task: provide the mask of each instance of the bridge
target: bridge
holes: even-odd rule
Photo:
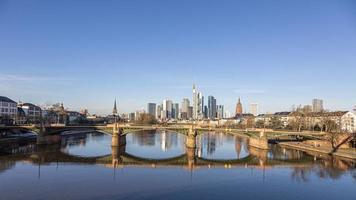
[[[126,142],[123,136],[129,133],[141,131],[170,131],[186,135],[190,140],[190,147],[195,148],[194,142],[196,135],[206,132],[212,131],[223,132],[249,138],[251,146],[262,149],[268,149],[269,147],[268,143],[292,140],[309,139],[321,138],[326,133],[314,132],[316,133],[304,132],[284,132],[280,131],[266,132],[252,129],[248,130],[223,128],[201,127],[194,124],[177,125],[136,125],[113,123],[115,124],[101,125],[75,126],[35,126],[37,125],[29,126],[14,126],[0,127],[0,130],[19,129],[31,130],[38,134],[37,139],[39,145],[47,142],[45,136],[52,135],[58,135],[66,131],[102,131],[109,134],[112,134],[112,140],[115,141],[114,146],[119,146],[126,143]]]

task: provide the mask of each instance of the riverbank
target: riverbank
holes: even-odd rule
[[[315,147],[311,145],[306,144],[301,142],[283,142],[278,144],[281,145],[279,146],[286,147],[296,149],[304,151],[311,151],[330,155],[330,154],[335,156],[347,158],[356,160],[356,150],[355,148],[345,149],[340,149],[333,153],[331,148],[319,147]]]

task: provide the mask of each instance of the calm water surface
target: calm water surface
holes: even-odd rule
[[[10,148],[2,149],[3,154],[0,158],[0,200],[25,199],[47,200],[68,199],[78,200],[89,199],[105,199],[110,200],[121,199],[274,199],[286,200],[291,199],[335,199],[356,200],[356,178],[355,161],[345,160],[272,146],[268,152],[248,147],[248,139],[220,133],[204,133],[196,138],[196,149],[188,149],[185,145],[186,139],[184,135],[171,132],[141,132],[126,134],[126,146],[119,148],[111,148],[111,136],[97,132],[93,133],[65,136],[56,139],[56,144],[41,146],[31,144]]]

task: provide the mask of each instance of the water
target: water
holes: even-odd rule
[[[186,136],[170,132],[139,132],[126,135],[126,146],[122,148],[111,148],[111,136],[100,133],[91,133],[78,135],[66,136],[59,139],[59,143],[46,146],[37,146],[33,144],[14,148],[7,151],[14,154],[0,156],[0,200],[25,199],[44,200],[71,199],[76,200],[91,199],[199,199],[296,199],[337,199],[354,200],[356,196],[356,180],[355,161],[343,160],[336,158],[272,146],[269,151],[263,151],[249,147],[247,139],[220,133],[205,133],[197,137],[197,149],[189,149],[185,147]]]

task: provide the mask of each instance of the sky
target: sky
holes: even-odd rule
[[[113,101],[117,99],[119,112],[130,112],[147,107],[147,102],[161,102],[165,98],[180,103],[184,97],[192,98],[192,86],[194,82],[204,96],[212,95],[217,98],[217,104],[225,105],[226,109],[233,113],[239,96],[247,112],[250,103],[259,103],[259,112],[273,112],[287,110],[293,105],[310,104],[313,98],[320,98],[324,100],[324,107],[331,110],[351,110],[356,103],[356,0],[275,0],[271,1],[257,0],[242,1],[234,0],[145,0],[89,1],[0,0],[0,96],[6,96],[16,101],[31,102],[37,104],[63,102],[65,106],[73,110],[88,108],[90,113],[108,114],[112,111]]]

